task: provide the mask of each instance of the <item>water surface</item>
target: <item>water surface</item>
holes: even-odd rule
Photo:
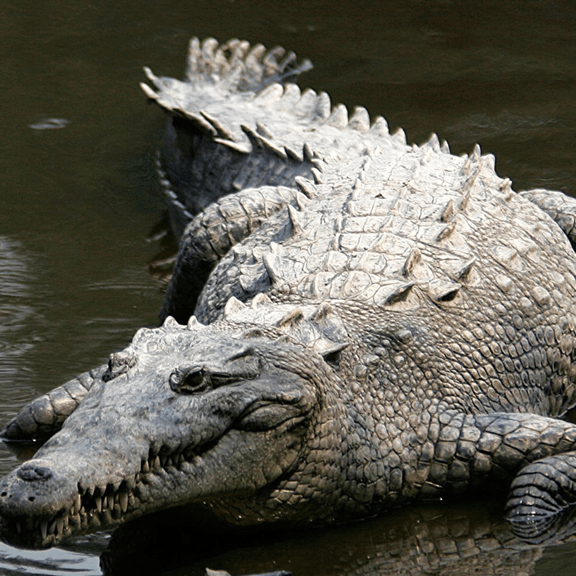
[[[315,68],[300,84],[327,91],[335,102],[366,106],[373,115],[385,115],[392,129],[404,127],[409,141],[422,142],[434,131],[457,153],[470,152],[477,141],[485,152],[496,153],[498,174],[511,177],[517,190],[543,186],[576,194],[576,66],[576,8],[568,1],[453,2],[449,0],[356,1],[330,2],[314,0],[277,3],[261,0],[168,1],[160,3],[102,0],[98,2],[4,0],[0,9],[0,134],[0,420],[5,423],[25,402],[106,359],[110,352],[124,346],[138,327],[155,324],[161,298],[161,282],[149,273],[148,263],[160,249],[158,242],[146,240],[162,216],[153,158],[162,135],[163,116],[146,102],[138,87],[144,64],[159,74],[181,76],[188,37],[243,38],[271,46],[279,44],[313,60]],[[99,574],[97,557],[106,546],[107,537],[98,536],[75,544],[73,549],[34,553],[0,547],[0,572],[33,574]],[[568,544],[533,554],[536,574],[576,573]],[[237,573],[247,572],[241,559],[256,553],[277,568],[275,558],[289,560],[277,550],[290,550],[293,557],[306,553],[292,540],[253,552],[253,544],[239,550],[232,566]],[[309,568],[314,574],[335,573],[326,541],[317,545],[318,564]],[[2,449],[0,453],[0,474],[15,467],[16,459]],[[371,540],[364,527],[346,531],[348,541]],[[436,574],[451,574],[455,566],[438,565]],[[226,556],[221,558],[212,568],[226,568]],[[358,547],[351,554],[371,554]]]

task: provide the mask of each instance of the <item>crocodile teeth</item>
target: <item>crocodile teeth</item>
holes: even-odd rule
[[[94,500],[97,511],[100,513],[102,512],[102,499],[98,497]]]
[[[210,115],[206,112],[201,110],[200,113],[205,119],[208,122],[215,128],[218,133],[219,137],[230,141],[234,141],[234,135],[214,117]]]
[[[296,151],[291,148],[287,146],[284,146],[284,150],[289,158],[298,162],[303,162],[303,156]]]
[[[266,138],[270,140],[274,140],[274,136],[272,133],[267,127],[260,122],[256,120],[256,129],[257,133]]]
[[[428,141],[423,144],[421,148],[429,148],[435,152],[439,152],[440,150],[440,143],[438,137],[435,133],[433,133]]]
[[[388,125],[385,119],[381,116],[377,116],[372,125],[370,129],[375,135],[385,137],[389,136],[389,132]]]
[[[48,522],[46,521],[42,521],[40,525],[40,528],[43,541],[44,540],[47,538],[48,532]]]
[[[304,158],[307,162],[311,162],[314,159],[315,155],[307,142],[303,146],[303,154]]]
[[[80,511],[81,507],[81,495],[77,494],[76,498],[71,510],[71,514],[74,515],[78,513]]]
[[[322,173],[316,168],[312,168],[311,172],[312,172],[313,177],[316,184],[321,184],[323,181],[322,177]]]
[[[346,108],[343,104],[338,104],[333,108],[332,112],[327,121],[327,124],[341,128],[346,128],[348,124],[348,113]]]
[[[472,156],[473,161],[477,162],[480,160],[481,154],[481,148],[479,144],[476,144],[474,147],[473,151]]]
[[[122,513],[126,513],[128,506],[128,493],[124,492],[123,492],[119,494],[119,502]]]

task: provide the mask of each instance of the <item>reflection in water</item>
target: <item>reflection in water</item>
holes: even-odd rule
[[[454,2],[437,0],[343,1],[312,0],[277,3],[261,0],[195,2],[175,0],[154,4],[134,0],[81,3],[71,1],[4,0],[0,26],[0,67],[5,87],[1,92],[0,187],[0,417],[3,423],[31,398],[102,362],[110,352],[123,346],[139,326],[155,323],[160,301],[159,285],[147,275],[146,266],[158,246],[143,241],[160,214],[153,157],[163,129],[156,110],[147,109],[137,87],[143,64],[170,76],[181,76],[185,45],[191,36],[214,36],[223,41],[235,36],[272,46],[279,43],[314,61],[316,66],[303,83],[329,92],[334,102],[365,105],[373,116],[384,114],[393,130],[402,125],[411,141],[423,141],[434,130],[458,153],[469,152],[478,140],[485,151],[496,153],[498,173],[513,178],[517,189],[543,186],[576,192],[575,35],[576,9],[569,0]],[[173,574],[202,574],[204,566],[227,569],[236,574],[286,568],[298,575],[332,573],[461,574],[475,566],[481,574],[529,573],[543,550],[519,544],[499,521],[491,522],[480,511],[454,508],[394,511],[389,517],[329,530],[304,533],[276,539],[224,540],[223,549],[203,558],[189,556],[187,551],[208,546],[183,526],[164,526],[164,534],[179,546],[150,556],[157,540],[140,539],[149,545],[146,565],[170,567]],[[75,548],[76,557],[60,549],[38,554],[0,547],[0,572],[33,574],[98,573],[96,554],[105,546],[100,540],[93,548]],[[535,574],[575,574],[571,544],[548,548],[535,566]],[[133,524],[118,532],[106,557],[111,573],[137,558],[122,547],[141,531]],[[16,460],[5,451],[0,452],[0,473],[13,469]],[[57,129],[62,118],[69,121],[64,130]]]
[[[268,531],[247,536],[234,534],[216,538],[207,533],[204,525],[194,523],[173,510],[128,524],[114,532],[109,548],[102,555],[102,565],[105,576],[125,575],[130,568],[142,576],[161,574],[168,576],[202,576],[206,567],[227,571],[232,574],[255,574],[277,570],[288,570],[296,576],[365,575],[423,576],[429,574],[456,575],[465,576],[474,574],[527,576],[536,573],[536,562],[541,559],[544,547],[528,545],[515,537],[508,524],[501,517],[501,502],[477,502],[472,504],[459,503],[413,507],[392,511],[384,517],[349,525],[317,530],[301,531],[296,534],[274,536]]]

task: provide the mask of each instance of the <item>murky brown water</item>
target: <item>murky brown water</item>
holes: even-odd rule
[[[149,275],[147,264],[159,247],[145,239],[162,214],[153,160],[164,122],[159,112],[147,104],[138,87],[143,64],[160,74],[180,76],[189,36],[239,37],[271,46],[279,44],[313,60],[316,67],[300,83],[328,91],[334,102],[365,105],[373,115],[384,114],[392,128],[403,127],[411,141],[421,142],[434,130],[458,153],[470,151],[476,142],[497,157],[497,172],[514,180],[516,189],[544,186],[576,194],[576,8],[568,1],[453,2],[449,0],[306,2],[171,0],[160,3],[102,0],[98,2],[4,0],[0,9],[0,325],[0,421],[5,422],[25,402],[102,361],[113,350],[123,346],[139,326],[154,324],[161,299],[159,283]],[[73,552],[58,549],[36,554],[0,546],[0,573],[53,574],[100,574],[97,556],[107,543],[100,535],[77,545]],[[535,565],[536,574],[576,573],[569,545],[547,549]],[[312,553],[309,548],[298,548],[293,539],[255,550],[268,569],[282,568],[280,548],[296,557]],[[339,542],[337,533],[329,532],[317,549],[318,561],[311,560],[310,574],[336,573],[327,541]],[[349,527],[346,538],[357,545],[348,555],[373,554],[360,546],[391,528]],[[241,559],[252,554],[253,544],[237,551],[231,570],[247,572]],[[4,450],[0,451],[0,474],[8,472],[17,461]],[[404,540],[384,539],[389,547],[409,550],[410,535]],[[441,565],[436,574],[459,573],[452,565]],[[408,518],[400,513],[396,518],[398,527]],[[498,573],[486,567],[483,574]]]

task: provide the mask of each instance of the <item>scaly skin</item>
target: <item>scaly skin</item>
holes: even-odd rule
[[[455,157],[433,137],[423,147],[408,147],[401,135],[390,136],[382,119],[370,126],[363,108],[349,121],[342,106],[331,111],[328,97],[272,83],[256,95],[251,90],[290,68],[237,41],[220,48],[210,40],[192,43],[187,83],[150,76],[158,91],[145,90],[172,118],[163,170],[177,231],[188,218],[173,278],[162,309],[163,328],[139,331],[132,344],[87,378],[90,390],[78,406],[58,404],[58,391],[16,418],[3,433],[6,440],[39,438],[60,429],[33,458],[0,483],[0,506],[5,538],[26,546],[49,546],[76,534],[116,524],[162,508],[195,502],[231,524],[301,524],[339,522],[370,516],[401,502],[512,488],[506,512],[516,526],[546,526],[576,499],[576,426],[558,419],[576,403],[576,256],[570,243],[576,202],[558,193],[535,191],[518,195],[494,172],[494,159],[475,150],[471,157]]]

